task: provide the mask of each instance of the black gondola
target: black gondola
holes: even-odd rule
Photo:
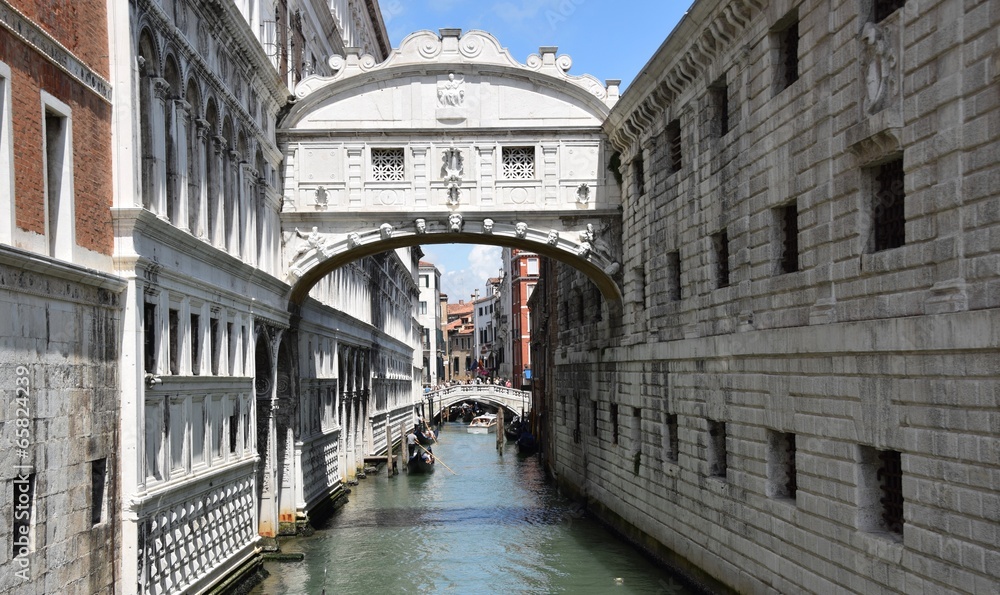
[[[418,448],[417,450],[417,454],[408,460],[408,471],[411,473],[433,473],[435,466],[434,454],[429,451]]]
[[[522,424],[519,416],[515,415],[511,421],[511,422],[505,425],[504,432],[507,439],[512,441],[516,440],[520,437],[522,430]]]

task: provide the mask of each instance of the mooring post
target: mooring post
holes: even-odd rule
[[[497,438],[497,449],[502,457],[503,452],[503,447],[505,435],[504,434],[504,411],[502,407],[498,408],[496,432]]]
[[[391,428],[390,414],[386,414],[386,428],[387,450],[386,457],[387,477],[392,477],[393,475],[394,462],[393,455],[393,438]]]

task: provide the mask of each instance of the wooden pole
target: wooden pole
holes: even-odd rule
[[[502,457],[503,451],[503,447],[505,435],[504,434],[504,411],[502,407],[498,408],[497,421],[497,425],[495,429],[497,437],[497,449]]]
[[[393,455],[393,446],[394,448],[391,426],[389,415],[387,413],[386,424],[387,452],[387,477],[392,477],[394,464]]]

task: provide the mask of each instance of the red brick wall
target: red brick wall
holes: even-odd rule
[[[74,0],[70,2],[63,0],[20,0],[13,3],[19,11],[57,40],[78,58],[104,78],[109,79],[109,69],[106,1],[100,0]]]
[[[3,29],[0,29],[0,59],[10,67],[12,72],[11,84],[15,178],[15,217],[18,228],[41,234],[45,233],[42,127],[43,116],[40,91],[44,90],[69,106],[72,112],[73,161],[76,228],[76,245],[110,256],[113,248],[113,235],[110,212],[112,204],[111,138],[111,105]]]

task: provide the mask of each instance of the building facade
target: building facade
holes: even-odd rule
[[[447,380],[461,382],[468,382],[474,378],[472,369],[475,335],[475,327],[473,317],[473,304],[460,299],[458,303],[448,304],[446,330],[451,364],[449,368],[451,375]]]
[[[0,509],[6,521],[0,525],[0,591],[7,593],[69,592],[114,593],[120,572],[120,553],[106,547],[121,539],[119,416],[121,307],[126,284],[113,275],[113,228],[108,214],[112,195],[112,102],[106,5],[99,0],[76,3],[73,11],[53,11],[47,3],[30,1],[13,5],[0,1],[0,306],[5,314],[0,325],[0,370],[6,404],[0,417],[5,449],[0,468]]]
[[[540,267],[539,254],[514,248],[505,248],[503,252],[504,273],[510,287],[508,312],[510,329],[509,351],[511,360],[510,373],[504,377],[510,379],[514,387],[524,390],[531,390],[530,386],[532,377],[531,366],[531,325],[528,302],[538,282]]]
[[[992,592],[1000,580],[996,543],[1000,439],[998,412],[996,259],[998,146],[1000,123],[998,6],[989,2],[698,0],[613,109],[604,129],[616,150],[623,191],[622,307],[602,301],[583,276],[562,266],[557,282],[559,327],[547,339],[558,343],[546,394],[552,471],[622,531],[693,575],[705,572],[739,593],[833,593]]]
[[[446,347],[442,334],[441,289],[440,285],[441,277],[440,272],[434,264],[426,261],[419,261],[419,284],[420,292],[417,313],[418,320],[422,328],[423,369],[422,380],[424,386],[434,387],[444,380],[445,355]]]

